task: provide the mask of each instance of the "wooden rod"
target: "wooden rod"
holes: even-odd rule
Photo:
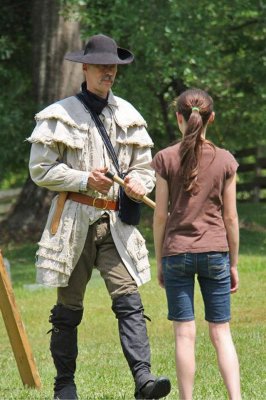
[[[116,175],[112,172],[111,171],[107,171],[105,174],[108,178],[112,179],[112,180],[120,185],[120,186],[125,187],[125,185],[124,181],[120,177]],[[142,198],[142,200],[145,204],[154,209],[156,205],[154,201],[153,201],[148,197],[145,194]]]
[[[11,283],[8,274],[4,265],[2,254],[0,249],[0,307],[13,352],[16,360],[17,365],[23,384],[38,389],[41,387],[41,383],[39,375],[33,356],[27,337],[25,329],[17,307]]]

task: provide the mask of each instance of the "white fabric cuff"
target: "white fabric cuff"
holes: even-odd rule
[[[84,173],[82,176],[82,177],[79,187],[79,191],[82,192],[86,192],[88,189],[87,185],[90,174],[88,173]]]

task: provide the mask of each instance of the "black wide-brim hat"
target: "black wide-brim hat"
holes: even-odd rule
[[[111,38],[102,34],[98,34],[91,37],[85,47],[85,50],[68,53],[65,55],[65,59],[74,62],[88,64],[128,64],[132,62],[135,56],[128,50],[123,48],[118,47],[115,41]]]

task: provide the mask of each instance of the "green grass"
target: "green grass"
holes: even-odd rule
[[[265,348],[266,320],[265,305],[266,273],[266,204],[253,205],[249,204],[239,204],[239,211],[241,226],[241,250],[239,266],[240,274],[240,291],[232,297],[232,317],[231,327],[240,362],[243,400],[264,400],[266,396],[266,365]],[[3,322],[0,317],[0,400],[27,399],[51,399],[54,371],[49,352],[49,337],[46,333],[50,328],[48,321],[49,312],[55,301],[55,289],[41,289],[35,286],[34,254],[37,245],[25,244],[18,246],[10,246],[3,248],[4,256],[10,260],[13,285],[16,301],[22,317],[42,381],[42,388],[38,391],[23,387]],[[95,272],[86,292],[84,317],[79,329],[79,353],[76,377],[80,399],[103,400],[133,399],[134,388],[132,378],[122,353],[117,332],[117,322],[110,309],[111,303],[103,282],[98,273]],[[153,280],[140,288],[146,313],[153,320],[147,323],[151,343],[153,372],[157,374],[167,374],[172,382],[173,389],[167,400],[177,399],[172,326],[166,317],[167,310],[164,291],[157,284],[156,280],[154,255],[152,247],[151,212],[145,209],[141,229],[147,239],[151,257]],[[197,369],[194,396],[194,400],[221,400],[227,398],[217,367],[215,354],[208,337],[208,328],[203,316],[203,303],[197,286],[195,295],[197,330]]]

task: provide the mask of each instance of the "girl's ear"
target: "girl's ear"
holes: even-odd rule
[[[178,122],[180,124],[182,124],[183,120],[183,115],[180,113],[176,112],[177,123]]]
[[[214,122],[215,118],[215,112],[213,111],[210,116],[208,122],[209,124]]]
[[[85,64],[83,63],[82,67],[83,71],[86,71],[87,69],[87,64]]]

